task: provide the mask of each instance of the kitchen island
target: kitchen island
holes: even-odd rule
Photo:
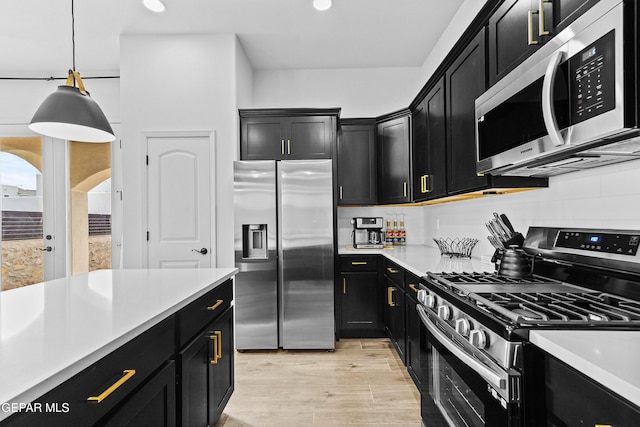
[[[23,412],[18,416],[7,419],[10,424],[30,409],[44,411],[55,407],[27,406],[47,393],[64,386],[66,382],[89,371],[111,356],[141,358],[147,349],[155,349],[156,343],[153,337],[163,337],[163,348],[156,351],[167,355],[158,365],[172,358],[181,363],[181,351],[195,335],[209,326],[208,323],[222,316],[229,319],[231,329],[225,335],[226,343],[232,343],[232,279],[238,270],[231,268],[218,269],[101,270],[42,283],[0,293],[0,414],[0,421],[17,412]],[[78,401],[55,402],[57,412],[80,413]],[[118,384],[123,385],[130,377],[135,378],[135,372],[123,375]],[[130,383],[144,382],[143,373],[139,370],[138,377]],[[89,390],[102,390],[104,382],[93,385]],[[215,349],[213,359],[218,360],[223,352]],[[222,349],[222,337],[218,337],[217,346]],[[200,309],[194,304],[208,304]],[[145,340],[132,345],[144,335]],[[81,400],[89,400],[91,392]],[[102,407],[110,406],[102,402]]]

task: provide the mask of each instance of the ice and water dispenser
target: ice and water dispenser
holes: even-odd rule
[[[243,238],[242,254],[243,258],[254,259],[268,259],[267,230],[267,224],[243,224],[242,228]]]

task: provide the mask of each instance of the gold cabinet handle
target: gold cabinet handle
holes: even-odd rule
[[[393,274],[398,273],[398,270],[388,267],[387,270],[389,273]]]
[[[110,395],[127,381],[136,374],[135,370],[123,370],[123,376],[117,381],[99,395],[97,396],[91,396],[87,398],[87,401],[94,401],[100,403]]]
[[[409,284],[409,288],[415,292],[416,294],[418,291],[418,290],[414,284]]]
[[[407,197],[407,182],[405,182],[407,181],[403,182],[403,193],[404,197]]]
[[[390,307],[394,307],[395,306],[395,302],[393,300],[393,296],[394,288],[392,287],[388,287],[388,304]]]
[[[284,146],[285,142],[283,138],[281,141],[281,154],[284,155],[285,153],[285,144]]]
[[[533,37],[533,16],[534,14],[538,14],[538,10],[529,10],[528,13],[528,45],[537,45],[538,41],[534,40]]]
[[[224,301],[222,300],[217,300],[217,301],[214,305],[207,307],[208,312],[209,311],[212,311],[218,308]]]
[[[369,263],[365,261],[352,261],[351,264],[354,265],[366,265]]]
[[[290,145],[290,140],[287,140],[287,154],[289,155],[291,154]]]
[[[213,359],[209,363],[213,365],[217,364],[219,359],[222,358],[222,331],[214,331],[214,334],[209,337],[213,342]]]
[[[422,175],[421,178],[421,193],[426,193],[426,175]]]
[[[551,3],[551,0],[539,0],[539,35],[542,36],[549,35],[550,33],[549,31],[545,29],[545,19],[544,4],[547,3]]]
[[[343,187],[341,184],[339,187],[339,199],[342,200],[343,198]]]
[[[346,278],[343,278],[343,294],[345,294],[346,296],[347,291],[346,282]]]

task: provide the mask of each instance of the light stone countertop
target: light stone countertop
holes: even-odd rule
[[[533,344],[609,389],[640,407],[640,331],[564,330],[540,330],[530,332],[530,339]]]
[[[100,270],[41,283],[0,293],[0,403],[29,403],[168,317],[236,274],[236,268],[212,269],[148,269]],[[12,415],[0,408],[0,420]]]
[[[406,246],[396,246],[386,249],[354,249],[350,247],[343,247],[339,249],[339,255],[377,254],[381,254],[390,260],[414,274],[420,277],[427,272],[493,272],[495,268],[493,263],[485,263],[481,259],[476,257],[466,258],[460,258],[445,256],[441,256],[439,249],[435,247],[424,245],[408,245]]]

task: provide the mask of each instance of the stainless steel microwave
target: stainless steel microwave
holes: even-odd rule
[[[638,127],[638,65],[637,14],[635,2],[626,3],[621,0],[602,0],[548,42],[520,65],[477,99],[475,104],[477,172],[498,175],[533,176],[549,176],[640,157],[640,131]]]

